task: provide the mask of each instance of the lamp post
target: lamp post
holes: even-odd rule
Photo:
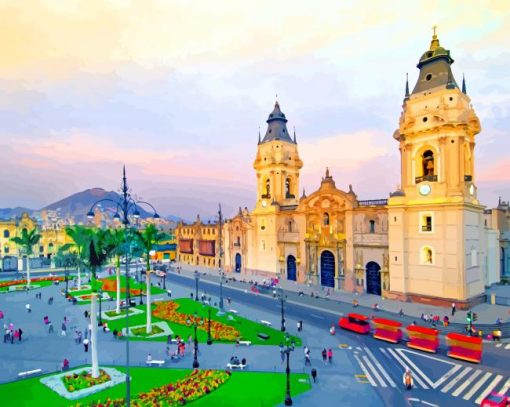
[[[65,266],[65,280],[66,286],[65,291],[65,295],[66,301],[68,298],[68,280],[69,272],[68,268],[69,264],[68,259],[66,259],[64,264]]]
[[[286,340],[285,346],[283,351],[286,355],[286,393],[285,400],[284,404],[287,406],[291,406],[293,404],[290,393],[290,354],[295,348],[295,344],[294,340],[289,340],[289,336],[286,334],[285,342]]]
[[[219,231],[218,235],[219,239],[219,263],[220,285],[220,289],[219,310],[217,315],[222,315],[226,312],[224,312],[223,289],[222,291],[223,285],[223,281],[224,273],[222,269],[223,262],[222,261],[223,256],[222,241],[222,236],[223,220],[221,208],[221,204],[219,204],[219,209],[218,213],[219,219]]]
[[[98,289],[99,299],[99,315],[98,326],[102,326],[102,304],[102,289],[100,288]]]
[[[203,325],[203,320],[199,320],[196,312],[194,312],[193,319],[192,321],[189,317],[186,322],[188,326],[189,325],[193,325],[194,329],[194,358],[193,363],[192,365],[195,369],[199,367],[198,356],[198,348],[197,329],[198,325]]]
[[[140,273],[140,278],[139,282],[140,286],[140,295],[139,304],[142,305],[143,305],[143,282],[142,271],[144,270],[141,270]]]
[[[211,309],[209,306],[208,311],[208,335],[207,344],[210,345],[211,345],[213,341],[212,342],[211,329]]]
[[[195,301],[199,301],[198,296],[198,287],[199,277],[199,273],[196,269],[194,273],[195,281]]]
[[[286,331],[285,322],[284,310],[284,306],[285,298],[283,288],[279,287],[278,291],[279,295],[279,299],[281,304],[281,331],[284,332]]]
[[[116,212],[114,216],[114,220],[120,220],[124,226],[125,236],[125,244],[126,270],[125,274],[126,280],[126,363],[126,406],[130,407],[130,375],[129,340],[129,308],[130,300],[129,277],[129,263],[128,259],[129,251],[129,226],[131,223],[128,216],[131,215],[136,219],[140,218],[139,204],[144,204],[150,207],[154,213],[153,218],[159,220],[160,216],[152,205],[145,201],[134,199],[131,195],[128,185],[126,176],[125,165],[123,168],[123,175],[121,187],[121,193],[118,199],[103,198],[95,202],[87,214],[88,219],[94,219],[94,207],[101,202],[108,202],[113,203],[116,207]]]

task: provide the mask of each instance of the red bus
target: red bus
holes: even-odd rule
[[[455,333],[448,333],[446,337],[449,349],[447,354],[449,357],[463,360],[475,363],[480,363],[482,355],[482,338],[478,337],[471,337],[466,335]]]
[[[369,318],[361,314],[351,313],[344,317],[340,318],[338,324],[340,328],[352,331],[358,333],[362,334],[366,334],[370,332],[371,326],[370,328]]]
[[[436,353],[439,346],[438,330],[430,328],[412,325],[409,325],[407,329],[409,340],[407,344],[408,347],[432,353]]]
[[[402,332],[400,328],[402,324],[400,322],[392,320],[380,318],[376,318],[372,321],[375,327],[375,331],[373,335],[374,338],[382,340],[393,343],[397,343],[401,340],[402,336]]]

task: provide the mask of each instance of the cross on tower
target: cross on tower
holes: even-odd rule
[[[437,25],[435,25],[432,27],[433,31],[433,35],[436,36],[436,33]]]

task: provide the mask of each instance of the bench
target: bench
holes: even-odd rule
[[[158,365],[160,367],[166,362],[163,360],[148,360],[147,359],[146,364],[150,366],[153,365]]]
[[[238,345],[248,346],[251,346],[252,342],[248,340],[243,340],[245,341],[240,341],[239,340]]]
[[[237,369],[237,368],[242,370],[248,365],[240,364],[233,364],[229,363],[226,365],[227,369]]]
[[[40,369],[29,370],[31,371],[26,371],[18,373],[18,377],[22,378],[36,374],[41,373],[42,373],[42,369],[38,368]]]
[[[264,325],[269,327],[272,326],[271,322],[265,320],[261,320],[260,323]]]
[[[270,338],[271,337],[267,334],[263,333],[258,333],[257,336],[258,337],[261,339],[266,340]]]

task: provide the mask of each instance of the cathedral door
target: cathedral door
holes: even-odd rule
[[[320,261],[321,269],[321,285],[326,287],[330,287],[334,288],[335,284],[334,282],[335,276],[335,260],[334,256],[331,252],[326,250],[321,253]]]
[[[241,272],[242,258],[240,254],[238,252],[235,257],[235,271],[236,273],[240,273]]]
[[[366,266],[366,283],[367,293],[381,295],[381,283],[380,266],[375,262],[369,262]]]
[[[287,279],[292,281],[296,281],[296,260],[294,256],[290,255],[287,258]]]

